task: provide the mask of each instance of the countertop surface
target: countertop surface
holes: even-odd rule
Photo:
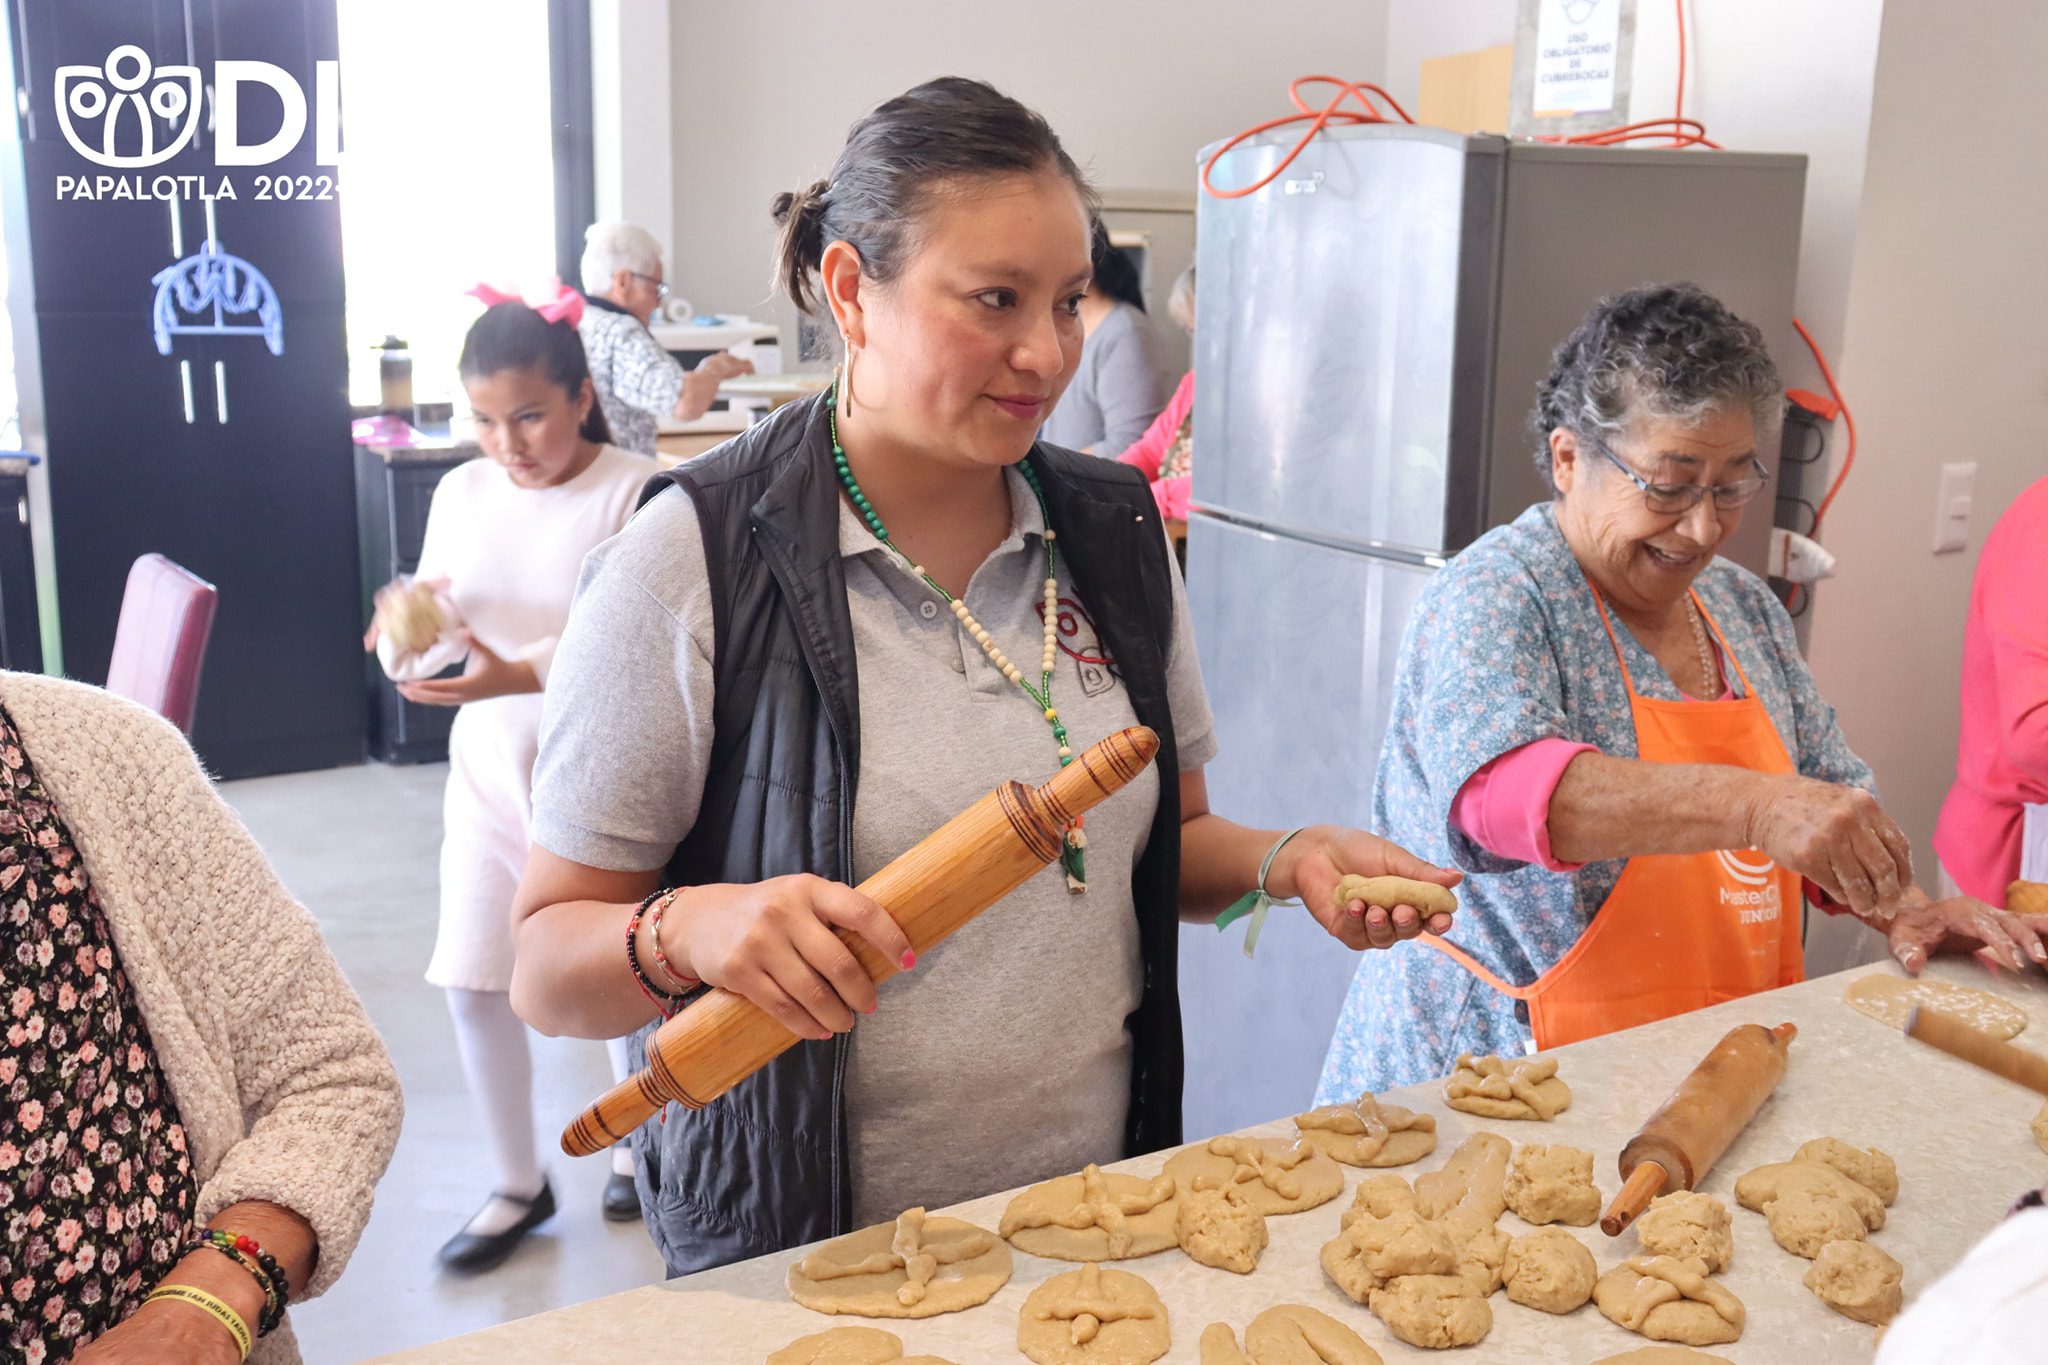
[[[1603,1200],[1618,1190],[1618,1150],[1730,1027],[1795,1021],[1800,1029],[1783,1084],[1700,1187],[1731,1206],[1737,1254],[1721,1282],[1745,1303],[1749,1318],[1740,1342],[1711,1350],[1747,1365],[1810,1365],[1871,1359],[1878,1331],[1825,1308],[1801,1282],[1809,1264],[1776,1246],[1761,1216],[1734,1205],[1733,1182],[1754,1166],[1789,1159],[1801,1143],[1822,1135],[1883,1149],[1897,1160],[1902,1192],[1872,1242],[1903,1263],[1908,1302],[2001,1220],[2013,1198],[2048,1181],[2048,1161],[2028,1132],[2040,1097],[1909,1040],[1847,1007],[1844,987],[1863,975],[1898,972],[1885,962],[1557,1050],[1561,1075],[1574,1089],[1573,1106],[1549,1124],[1487,1121],[1446,1108],[1440,1081],[1387,1094],[1387,1100],[1438,1116],[1437,1152],[1395,1173],[1408,1177],[1440,1167],[1463,1138],[1482,1129],[1521,1143],[1565,1143],[1591,1149]],[[467,1365],[514,1360],[615,1362],[639,1358],[749,1364],[801,1336],[841,1325],[877,1324],[899,1335],[910,1354],[931,1353],[958,1363],[1025,1360],[1014,1347],[1020,1307],[1033,1286],[1073,1266],[1016,1252],[1014,1277],[989,1303],[965,1312],[903,1323],[818,1315],[790,1302],[783,1281],[796,1250],[547,1313],[382,1359],[401,1365]],[[1254,1273],[1243,1277],[1197,1264],[1177,1250],[1115,1265],[1149,1280],[1167,1304],[1172,1343],[1167,1362],[1196,1362],[1202,1327],[1220,1319],[1240,1329],[1265,1307],[1284,1302],[1307,1303],[1354,1327],[1388,1362],[1429,1360],[1435,1353],[1409,1348],[1326,1279],[1317,1259],[1363,1173],[1347,1167],[1345,1193],[1306,1214],[1269,1218],[1270,1246]],[[1556,1318],[1495,1295],[1493,1330],[1460,1361],[1581,1364],[1651,1344],[1605,1319],[1592,1305]],[[2048,980],[2040,973],[1991,977],[1971,962],[1944,958],[1929,974],[1996,992],[2023,1005],[2032,1020],[2017,1044],[2048,1048]],[[1597,1227],[1570,1230],[1593,1251],[1602,1271],[1640,1250],[1633,1230],[1608,1240]],[[1010,1196],[1005,1192],[944,1210],[993,1230]],[[1168,1155],[1162,1152],[1110,1167],[1151,1176]],[[1248,1130],[1256,1135],[1293,1136],[1291,1121]],[[1529,1229],[1510,1213],[1500,1225],[1516,1236]]]

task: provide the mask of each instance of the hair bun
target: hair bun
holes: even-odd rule
[[[776,195],[771,206],[771,217],[778,226],[787,226],[793,216],[801,223],[821,217],[824,209],[823,201],[830,188],[828,182],[821,179],[797,191],[784,191]]]

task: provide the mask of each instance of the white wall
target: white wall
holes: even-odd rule
[[[772,24],[758,6],[676,2],[672,10],[676,208],[669,276],[701,310],[746,312],[788,323],[792,314],[767,302],[774,236],[767,209],[773,195],[826,174],[851,122],[875,104],[925,79],[952,73],[988,79],[1041,112],[1100,186],[1117,189],[1192,190],[1199,146],[1286,111],[1285,82],[1304,72],[1375,75],[1382,69],[1387,0],[1271,0],[1254,8],[1223,0],[1046,0],[1031,6],[999,6],[948,0],[792,0],[774,7]]]
[[[1942,6],[1886,5],[1856,254],[1850,285],[1840,374],[1858,417],[1859,459],[1825,531],[1843,566],[1817,599],[1811,662],[1852,741],[1877,770],[1890,809],[1913,836],[1923,883],[1933,875],[1928,836],[1953,772],[1962,630],[1977,549],[1993,520],[2027,484],[2048,474],[2048,274],[2041,265],[2048,182],[2040,173],[2039,128],[2048,114],[2048,93],[2018,56],[2048,51],[2048,12],[2034,0],[1982,0],[1962,25]],[[1945,461],[1977,461],[1976,513],[1969,553],[1935,556],[1931,552],[1938,468]]]
[[[670,0],[591,0],[594,162],[597,213],[600,219],[628,221],[646,227],[666,243],[673,228],[674,123],[671,114]]]

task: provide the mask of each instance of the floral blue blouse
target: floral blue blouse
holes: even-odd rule
[[[1618,880],[1625,861],[1610,859],[1567,874],[1496,856],[1450,825],[1452,800],[1472,774],[1499,755],[1539,739],[1564,738],[1627,759],[1638,753],[1626,688],[1585,577],[1544,503],[1481,538],[1439,572],[1421,596],[1402,642],[1390,722],[1376,774],[1375,830],[1421,857],[1467,873],[1452,939],[1505,980],[1528,985],[1569,951]],[[1521,1056],[1531,1036],[1515,1004],[1436,951],[1411,943],[1363,954],[1328,1053],[1315,1103],[1324,1104],[1447,1074],[1460,1051]],[[1762,580],[1719,558],[1700,574],[1694,586],[1754,687],[1801,774],[1874,791],[1870,768],[1849,749],[1798,648],[1791,620]],[[1637,689],[1647,696],[1678,701],[1676,686],[1617,618],[1615,626]]]

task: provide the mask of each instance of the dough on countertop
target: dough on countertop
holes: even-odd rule
[[[987,1301],[1011,1278],[1011,1250],[998,1238],[972,1224],[913,1208],[900,1215],[893,1224],[876,1224],[826,1243],[790,1267],[786,1283],[793,1301],[816,1312],[886,1318],[921,1318],[972,1308]]]
[[[855,1326],[836,1328],[801,1338],[767,1357],[765,1365],[952,1365],[938,1357],[928,1356],[904,1357],[902,1341],[892,1333],[876,1328]]]
[[[1650,1346],[1603,1358],[1591,1365],[1735,1365],[1725,1357],[1678,1346]]]
[[[1394,1335],[1406,1343],[1425,1349],[1447,1349],[1473,1345],[1488,1335],[1494,1316],[1484,1296],[1475,1293],[1465,1279],[1454,1275],[1407,1275],[1394,1280],[1370,1295],[1370,1307]]]
[[[2043,1106],[2032,1121],[2030,1127],[2034,1139],[2044,1153],[2048,1153],[2048,1102],[2044,1102]]]
[[[1898,1261],[1883,1251],[1861,1240],[1838,1240],[1823,1246],[1802,1281],[1822,1302],[1854,1320],[1880,1326],[1889,1322],[1901,1310],[1903,1269]]]
[[[1377,1175],[1361,1180],[1355,1191],[1353,1203],[1340,1217],[1340,1226],[1347,1228],[1359,1217],[1368,1216],[1379,1218],[1389,1217],[1397,1213],[1419,1211],[1419,1203],[1413,1187],[1401,1177],[1390,1175]]]
[[[1270,1239],[1263,1214],[1251,1205],[1239,1185],[1220,1189],[1182,1190],[1178,1193],[1176,1221],[1179,1245],[1192,1259],[1204,1265],[1246,1275],[1254,1270]]]
[[[1831,1166],[1817,1161],[1796,1160],[1759,1167],[1738,1179],[1734,1191],[1742,1207],[1763,1213],[1778,1244],[1795,1254],[1812,1259],[1826,1243],[1841,1239],[1859,1240],[1885,1225],[1884,1203],[1878,1195]]]
[[[1860,1150],[1837,1138],[1823,1137],[1804,1143],[1794,1155],[1794,1161],[1816,1161],[1829,1166],[1871,1191],[1888,1207],[1894,1203],[1899,1190],[1899,1180],[1895,1161],[1880,1149],[1872,1148]]]
[[[1020,1250],[1043,1257],[1074,1261],[1124,1260],[1149,1255],[1178,1246],[1174,1180],[1165,1174],[1149,1180],[1131,1175],[1105,1173],[1092,1163],[1079,1174],[1059,1177],[1021,1191],[1006,1209],[999,1224],[999,1233]]]
[[[1379,1168],[1408,1165],[1435,1151],[1437,1140],[1436,1117],[1395,1106],[1381,1104],[1371,1092],[1365,1092],[1352,1104],[1327,1105],[1294,1117],[1302,1138],[1344,1164],[1358,1167]]]
[[[1593,1253],[1575,1237],[1559,1228],[1547,1227],[1512,1241],[1506,1256],[1503,1279],[1509,1299],[1554,1315],[1576,1311],[1590,1299],[1599,1273]]]
[[[1230,1184],[1242,1190],[1252,1208],[1268,1216],[1303,1212],[1334,1199],[1343,1190],[1343,1169],[1325,1152],[1305,1140],[1236,1138],[1226,1136],[1185,1147],[1168,1159],[1163,1170],[1182,1189],[1214,1189]]]
[[[1655,1340],[1690,1345],[1724,1344],[1738,1340],[1747,1317],[1742,1304],[1731,1292],[1707,1278],[1700,1263],[1680,1261],[1669,1257],[1634,1257],[1607,1272],[1595,1283],[1594,1300],[1602,1314],[1626,1329]]]
[[[1990,993],[1932,978],[1911,979],[1877,974],[1857,979],[1847,987],[1844,998],[1852,1008],[1893,1028],[1902,1030],[1912,1009],[1918,1004],[1950,1014],[1975,1027],[2009,1040],[2027,1027],[2027,1014],[2018,1005]]]
[[[1356,1301],[1367,1304],[1371,1294],[1395,1278],[1413,1275],[1449,1276],[1457,1272],[1459,1249],[1450,1229],[1441,1223],[1427,1220],[1411,1210],[1385,1218],[1359,1217],[1322,1249],[1321,1261],[1330,1278]]]
[[[1658,1196],[1635,1224],[1641,1246],[1650,1255],[1702,1262],[1709,1273],[1720,1273],[1733,1262],[1732,1220],[1727,1206],[1712,1196],[1692,1191],[1681,1191]]]
[[[1210,1323],[1201,1337],[1200,1365],[1383,1365],[1382,1358],[1351,1328],[1319,1311],[1297,1304],[1280,1304],[1261,1312],[1246,1329],[1243,1351],[1239,1351],[1235,1335],[1226,1323]]]
[[[1554,1058],[1534,1058],[1510,1062],[1496,1056],[1475,1057],[1461,1053],[1455,1069],[1446,1082],[1446,1103],[1454,1109],[1497,1120],[1551,1120],[1571,1105],[1570,1088],[1556,1075],[1557,1064]]]
[[[1534,1226],[1561,1223],[1584,1228],[1597,1220],[1601,1209],[1601,1196],[1593,1181],[1593,1155],[1590,1151],[1562,1145],[1531,1144],[1518,1148],[1505,1176],[1504,1195],[1509,1209]]]
[[[1167,1309],[1152,1286],[1139,1276],[1090,1263],[1046,1280],[1030,1293],[1020,1313],[1017,1348],[1038,1365],[1145,1365],[1165,1354],[1170,1346]]]
[[[1459,1146],[1440,1170],[1416,1177],[1413,1186],[1418,1209],[1425,1217],[1438,1218],[1448,1215],[1455,1207],[1489,1223],[1497,1219],[1507,1208],[1503,1186],[1512,1144],[1495,1134],[1483,1132],[1475,1134]]]

